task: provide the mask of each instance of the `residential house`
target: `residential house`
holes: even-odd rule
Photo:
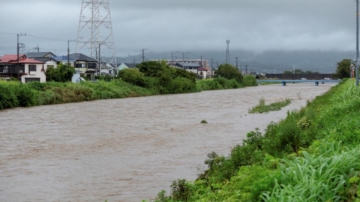
[[[44,63],[44,67],[45,71],[46,71],[48,67],[57,68],[57,66],[59,62],[60,61],[58,61],[51,57],[50,58],[46,57],[36,57],[32,58],[29,59],[32,59],[43,62]]]
[[[98,61],[92,58],[80,53],[76,53],[68,55],[74,60],[74,67],[81,72],[81,74],[92,77],[93,78],[97,70],[97,65]]]
[[[33,81],[46,82],[46,78],[45,71],[44,62],[28,58],[23,54],[19,55],[19,59],[16,54],[13,54],[9,55],[4,55],[4,56],[0,58],[0,70],[2,73],[1,77],[13,77],[21,79],[21,82],[25,83],[28,82]]]
[[[192,72],[196,74],[198,73],[198,68],[202,67],[200,65],[200,63],[196,62],[179,62],[181,63],[176,63],[175,66],[181,68],[190,72]]]
[[[69,61],[70,65],[71,66],[72,66],[73,68],[75,60],[73,58],[69,57],[69,60],[67,55],[65,56],[53,56],[52,58],[60,63],[61,62],[63,64],[67,64]]]
[[[206,68],[198,68],[198,75],[202,78],[204,79],[208,77],[208,69]]]
[[[16,54],[11,54],[13,55],[5,55],[0,58],[0,77],[5,78],[20,78],[20,73],[21,75],[24,71],[25,70],[24,65],[23,63],[17,63],[17,58],[18,58]],[[23,54],[20,54],[19,57],[19,61],[27,57]]]

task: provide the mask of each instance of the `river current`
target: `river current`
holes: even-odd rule
[[[321,84],[317,86],[309,83],[305,84],[271,85],[229,90],[209,91],[198,93],[93,101],[87,102],[12,109],[0,111],[0,201],[106,201],[137,201],[154,199],[159,191],[165,190],[169,193],[172,181],[180,179],[194,180],[200,172],[206,168],[204,164],[207,154],[213,151],[219,154],[228,155],[232,147],[242,142],[248,132],[258,127],[262,130],[271,122],[285,118],[287,110],[295,110],[305,106],[307,101],[326,92],[334,84]],[[263,114],[249,114],[247,110],[258,104],[260,98],[264,98],[267,104],[289,98],[294,101],[282,110]],[[206,120],[209,124],[201,124],[201,120]]]

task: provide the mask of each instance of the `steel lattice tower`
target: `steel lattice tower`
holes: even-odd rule
[[[230,55],[229,46],[230,40],[226,40],[227,45],[226,54],[226,64],[229,64],[230,62]]]
[[[97,54],[98,50],[100,56],[100,46],[102,51],[106,52],[105,46],[112,53],[111,58],[109,62],[117,67],[116,53],[115,48],[115,44],[113,34],[109,0],[82,0],[81,10],[80,15],[77,38],[76,43],[76,52],[79,52],[82,48],[87,47],[90,51],[90,56],[93,58],[97,58]]]

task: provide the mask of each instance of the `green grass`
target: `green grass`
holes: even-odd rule
[[[347,201],[360,202],[360,196],[360,88],[354,86],[351,80],[344,81],[333,87],[325,94],[316,98],[301,110],[288,112],[287,118],[282,120],[278,123],[270,123],[263,134],[258,130],[249,132],[241,144],[235,146],[228,156],[220,156],[214,152],[210,153],[205,163],[208,167],[194,182],[184,183],[186,190],[192,190],[188,192],[182,192],[182,197],[192,201],[268,201],[272,202],[303,201],[324,201]],[[156,201],[176,201],[171,193],[167,198],[162,191],[162,197]],[[260,105],[265,105],[263,100]]]
[[[249,110],[249,113],[263,113],[271,111],[277,111],[286,106],[290,104],[291,102],[291,100],[290,99],[286,99],[283,101],[276,102],[274,103],[269,104],[271,105],[267,105],[265,104],[265,100],[266,99],[262,98],[259,100],[259,104]]]

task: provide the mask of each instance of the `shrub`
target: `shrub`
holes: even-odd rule
[[[0,88],[0,109],[4,109],[18,107],[18,102],[17,97],[15,93],[17,87],[13,85],[2,85],[1,83]]]
[[[33,106],[36,104],[35,99],[35,94],[31,88],[29,86],[25,85],[21,85],[19,86],[18,86],[16,94],[19,106],[24,107],[28,107]],[[30,83],[32,83],[31,81]]]
[[[243,81],[242,83],[244,87],[249,86],[256,86],[258,85],[256,81],[256,78],[252,75],[246,75],[243,77]]]
[[[178,77],[179,78],[174,79],[168,84],[167,88],[169,93],[186,93],[195,91],[195,87],[193,82],[190,79]]]
[[[218,67],[218,68],[215,72],[215,76],[219,77],[223,77],[230,80],[231,79],[235,79],[238,83],[242,83],[243,81],[243,76],[239,70],[235,67],[229,64],[223,64]]]
[[[186,180],[184,179],[180,179],[178,180],[173,182],[171,186],[172,191],[171,195],[174,200],[177,201],[183,201],[185,202],[190,200],[191,194],[191,184],[186,182]]]
[[[120,71],[119,70],[118,77],[120,78],[126,82],[131,83],[131,84],[141,86],[145,86],[145,82],[143,73],[141,73],[138,69],[134,68],[130,68],[128,69],[124,69]]]
[[[60,63],[57,67],[58,68],[49,67],[47,68],[45,73],[46,75],[46,80],[49,81],[64,82],[71,81],[72,77],[75,72],[75,69],[69,65]]]

